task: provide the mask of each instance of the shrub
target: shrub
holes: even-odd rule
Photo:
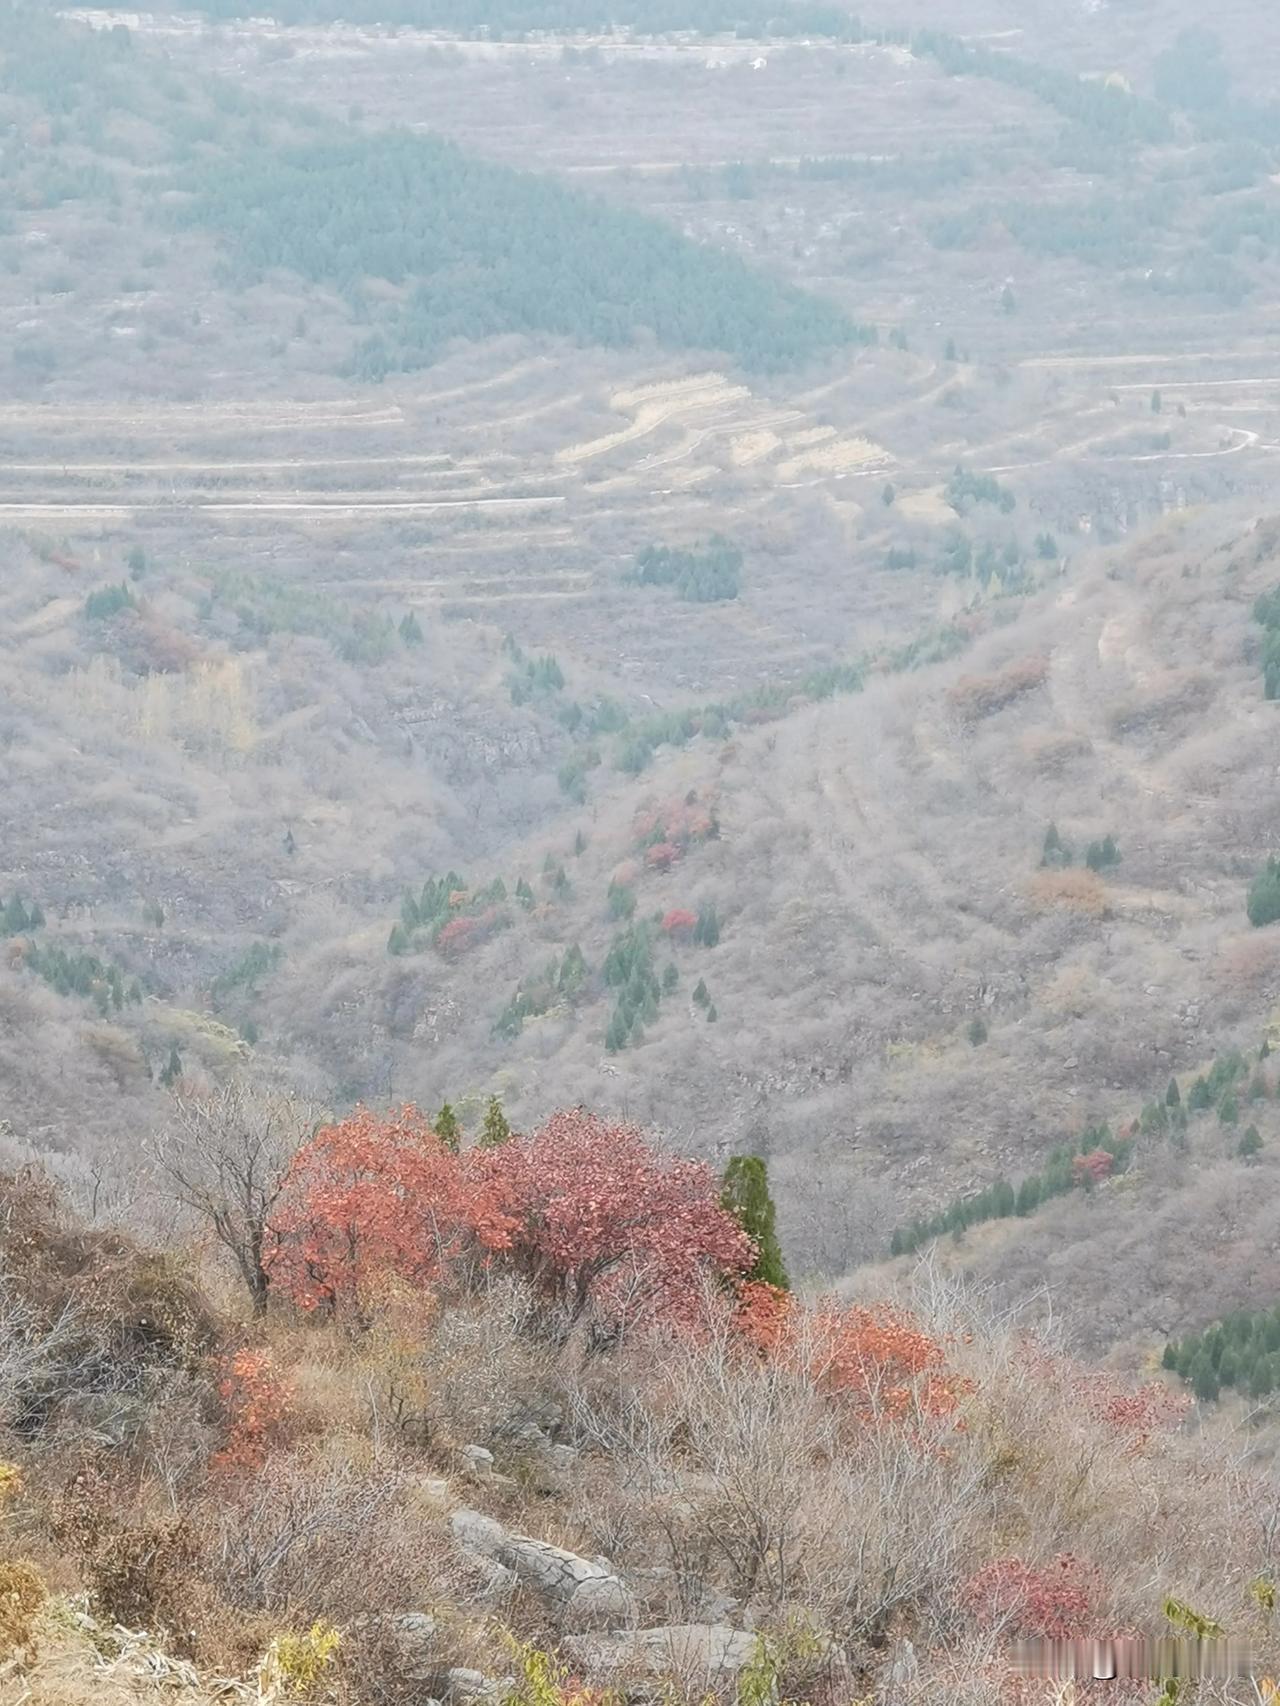
[[[47,1589],[42,1575],[30,1561],[20,1559],[0,1562],[0,1662],[29,1652],[33,1644],[35,1619],[47,1596]]]
[[[1280,920],[1280,857],[1273,856],[1252,883],[1248,892],[1246,908],[1250,923],[1255,927],[1262,927]]]
[[[1043,685],[1047,678],[1049,665],[1047,657],[1035,656],[1016,662],[993,676],[963,676],[948,692],[949,702],[965,722],[975,722],[995,713],[1027,693]]]
[[[1033,878],[1030,887],[1031,898],[1040,909],[1061,908],[1091,918],[1100,919],[1108,916],[1109,908],[1106,885],[1097,873],[1082,868],[1057,871],[1042,871]]]

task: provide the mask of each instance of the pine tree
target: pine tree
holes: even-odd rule
[[[1170,1107],[1177,1107],[1181,1105],[1181,1093],[1176,1078],[1171,1077],[1165,1095],[1165,1104]]]
[[[392,928],[387,941],[387,952],[394,956],[399,956],[409,951],[410,945],[409,937],[402,923],[397,922]]]
[[[1222,1097],[1218,1106],[1218,1112],[1220,1123],[1227,1125],[1233,1125],[1238,1122],[1239,1114],[1237,1098],[1233,1090],[1228,1090]]]
[[[1188,1108],[1192,1111],[1203,1111],[1212,1106],[1212,1094],[1206,1078],[1202,1074],[1194,1082],[1188,1100]]]
[[[746,1278],[786,1289],[790,1285],[776,1232],[776,1208],[768,1186],[767,1164],[761,1157],[739,1156],[731,1159],[725,1169],[721,1205],[736,1218],[755,1246],[757,1260]]]
[[[896,492],[892,482],[886,482],[881,494],[883,503],[886,508],[893,506],[896,496]]]
[[[181,1078],[183,1070],[182,1060],[176,1042],[172,1042],[168,1062],[160,1074],[160,1082],[167,1087],[171,1086]]]
[[[1011,286],[1006,283],[1002,291],[1001,300],[1002,309],[1007,314],[1013,314],[1017,308],[1017,301]]]
[[[706,1015],[707,1022],[713,1023],[718,1021],[718,1012],[713,1002],[707,1006]]]
[[[511,1129],[503,1111],[499,1097],[495,1094],[489,1098],[481,1131],[478,1140],[479,1146],[485,1148],[494,1148],[505,1144],[512,1136]]]
[[[988,1041],[988,1029],[984,1020],[979,1016],[975,1016],[967,1028],[967,1036],[972,1046],[976,1047]]]
[[[404,644],[411,646],[422,645],[424,637],[423,631],[414,611],[409,611],[402,619],[398,628],[399,635]]]
[[[674,962],[670,962],[665,968],[662,977],[662,986],[663,992],[669,994],[675,990],[678,984],[679,976],[678,969]]]
[[[433,1123],[433,1129],[445,1147],[455,1153],[459,1150],[462,1135],[460,1125],[451,1104],[445,1101],[442,1105]]]
[[[692,999],[696,1006],[705,1007],[709,1004],[709,994],[704,979],[700,978],[692,993]]]
[[[1262,1139],[1256,1125],[1250,1125],[1243,1134],[1237,1147],[1237,1153],[1241,1158],[1248,1159],[1257,1154],[1262,1147]]]

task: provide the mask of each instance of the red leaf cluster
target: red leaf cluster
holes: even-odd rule
[[[645,864],[649,869],[667,870],[680,858],[682,850],[680,846],[672,842],[663,841],[650,846],[645,855]]]
[[[675,799],[637,813],[633,825],[634,842],[639,848],[658,841],[671,843],[681,848],[712,838],[717,833],[713,811],[696,796],[692,801],[687,798]]]
[[[961,1598],[983,1628],[1001,1629],[1011,1635],[1055,1639],[1077,1638],[1091,1632],[1091,1618],[1102,1586],[1098,1568],[1075,1554],[1058,1554],[1047,1566],[1033,1566],[1017,1556],[998,1560],[981,1567],[963,1587]]]
[[[579,1317],[590,1304],[614,1318],[694,1319],[705,1273],[740,1276],[754,1259],[754,1246],[719,1202],[719,1181],[708,1166],[660,1152],[636,1126],[608,1123],[582,1110],[557,1114],[532,1136],[515,1137],[497,1148],[451,1153],[414,1109],[381,1119],[364,1110],[316,1134],[294,1159],[271,1231],[275,1246],[270,1262],[271,1279],[304,1308],[350,1306],[359,1318],[379,1279],[389,1275],[424,1287],[478,1257],[511,1265],[545,1297]]]
[[[661,930],[669,936],[685,937],[691,934],[697,925],[697,916],[690,910],[677,908],[667,911],[661,921]]]
[[[532,1136],[469,1154],[475,1174],[493,1194],[493,1204],[513,1228],[504,1249],[511,1265],[576,1317],[592,1302],[616,1316],[691,1320],[697,1315],[702,1275],[710,1272],[738,1276],[752,1264],[754,1248],[733,1217],[720,1206],[717,1176],[703,1163],[663,1154],[635,1125],[608,1122],[581,1109],[557,1114]]]
[[[1077,1183],[1082,1183],[1087,1176],[1099,1183],[1110,1177],[1114,1167],[1115,1156],[1104,1149],[1099,1148],[1087,1154],[1075,1156],[1073,1163],[1073,1171]]]
[[[1133,1391],[1127,1391],[1104,1373],[1083,1375],[1080,1382],[1088,1415],[1122,1436],[1130,1455],[1147,1446],[1154,1434],[1172,1431],[1180,1425],[1192,1402],[1188,1394],[1175,1391],[1158,1381],[1151,1382]]]
[[[212,1461],[216,1468],[249,1469],[259,1466],[270,1448],[278,1439],[289,1410],[290,1395],[288,1387],[278,1374],[270,1353],[263,1349],[242,1348],[228,1359],[218,1388],[226,1416],[226,1443]]]

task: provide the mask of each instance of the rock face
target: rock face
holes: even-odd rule
[[[626,1668],[656,1675],[671,1673],[698,1685],[711,1685],[734,1677],[752,1657],[757,1639],[752,1633],[717,1624],[689,1624],[665,1626],[623,1634],[568,1637],[564,1646],[585,1669],[597,1673]]]
[[[564,1627],[578,1630],[627,1629],[636,1621],[637,1609],[634,1597],[619,1577],[603,1563],[525,1536],[509,1536],[497,1555],[502,1562],[558,1612]]]

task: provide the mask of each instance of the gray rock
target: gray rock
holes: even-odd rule
[[[495,1561],[508,1540],[507,1532],[500,1523],[471,1508],[459,1508],[451,1513],[449,1521],[455,1541],[464,1550]]]
[[[668,1625],[627,1634],[569,1636],[563,1644],[572,1657],[590,1671],[598,1673],[626,1668],[654,1675],[675,1674],[696,1684],[711,1684],[736,1675],[753,1656],[757,1639],[752,1633],[717,1624]]]
[[[494,1465],[494,1455],[485,1447],[475,1444],[471,1444],[462,1448],[461,1455],[467,1472],[479,1479],[486,1479],[492,1476]]]
[[[545,1448],[544,1457],[549,1468],[560,1473],[566,1473],[574,1468],[579,1460],[579,1451],[568,1444],[550,1444]]]
[[[475,1670],[455,1666],[446,1673],[446,1690],[449,1701],[490,1700],[500,1696],[509,1685],[499,1680],[490,1678]]]
[[[566,1627],[579,1630],[628,1628],[635,1622],[638,1613],[634,1596],[605,1560],[592,1560],[528,1537],[510,1535],[497,1557],[559,1613]]]

